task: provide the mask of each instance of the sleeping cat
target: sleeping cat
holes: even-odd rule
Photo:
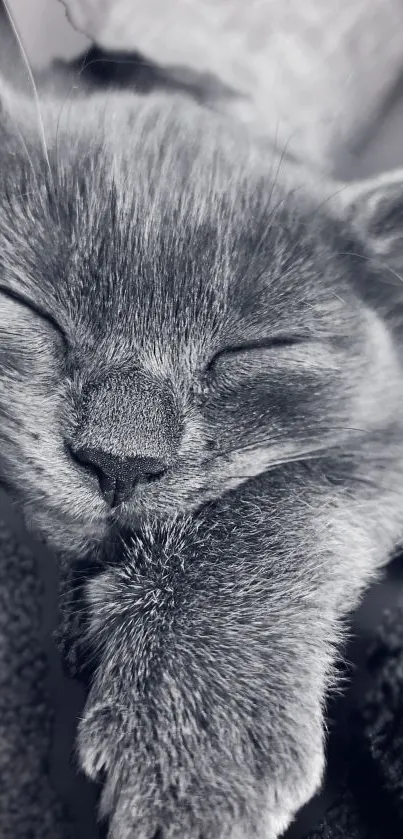
[[[105,777],[101,811],[108,816],[110,839],[276,839],[321,783],[324,761],[324,704],[333,683],[345,619],[403,535],[403,455],[401,319],[401,175],[345,189],[337,204],[319,198],[309,176],[272,156],[242,128],[178,95],[109,93],[68,97],[45,94],[39,108],[2,84],[0,97],[0,478],[24,512],[27,522],[61,553],[84,559],[95,554],[103,570],[88,586],[89,639],[98,663],[77,740],[80,763],[91,777]]]

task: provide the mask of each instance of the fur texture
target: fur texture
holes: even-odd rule
[[[47,151],[41,142],[36,108],[3,88],[0,135],[0,476],[23,509],[28,522],[58,550],[84,559],[95,552],[101,571],[88,586],[89,642],[98,663],[79,737],[79,760],[92,777],[105,773],[102,813],[109,815],[112,839],[253,839],[276,839],[320,783],[324,758],[323,706],[335,669],[344,618],[403,535],[402,360],[400,346],[401,293],[383,262],[388,256],[386,241],[400,241],[396,178],[393,187],[393,215],[384,184],[346,191],[340,217],[300,187],[300,174],[268,155],[243,129],[178,97],[111,94],[58,101],[48,94],[41,104]],[[112,510],[101,493],[97,477],[71,454],[84,447],[118,458],[162,457],[166,472],[153,482],[139,481],[130,499]]]

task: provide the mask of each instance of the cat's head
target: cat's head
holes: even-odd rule
[[[386,410],[379,378],[392,351],[387,334],[369,307],[364,307],[354,281],[367,270],[338,223],[324,218],[326,206],[294,187],[282,163],[272,160],[239,129],[190,103],[161,97],[142,98],[115,93],[69,102],[42,102],[46,154],[35,107],[4,92],[0,123],[0,478],[24,509],[27,519],[53,543],[76,552],[104,538],[111,526],[136,525],[146,518],[193,510],[281,462],[298,457],[312,457],[384,421]]]

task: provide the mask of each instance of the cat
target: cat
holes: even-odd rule
[[[66,97],[47,91],[36,104],[2,82],[0,94],[0,478],[32,527],[59,553],[78,559],[96,556],[102,570],[87,584],[88,636],[97,664],[78,736],[78,761],[91,778],[104,778],[101,813],[108,818],[110,839],[277,839],[320,785],[324,766],[326,696],[337,680],[337,664],[348,615],[403,537],[402,317],[401,267],[402,173],[346,188],[315,186],[312,176],[273,155],[243,127],[178,94],[110,91]]]

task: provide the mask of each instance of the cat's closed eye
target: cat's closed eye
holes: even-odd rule
[[[51,328],[52,332],[59,338],[64,350],[67,350],[68,344],[68,340],[65,332],[61,325],[50,312],[45,310],[41,305],[27,297],[23,294],[0,284],[0,296],[18,305],[26,313],[39,319],[45,325]]]
[[[261,352],[292,347],[307,339],[302,336],[292,336],[280,335],[271,338],[244,342],[245,343],[236,343],[219,350],[208,363],[208,368],[212,367],[218,362],[225,359],[242,358],[256,352]]]
[[[221,375],[227,372],[233,374],[237,372],[251,375],[262,370],[268,366],[273,367],[303,360],[308,364],[310,359],[318,359],[319,343],[305,335],[300,335],[282,335],[267,339],[259,339],[242,343],[235,343],[219,350],[210,360],[206,368],[207,376]]]

